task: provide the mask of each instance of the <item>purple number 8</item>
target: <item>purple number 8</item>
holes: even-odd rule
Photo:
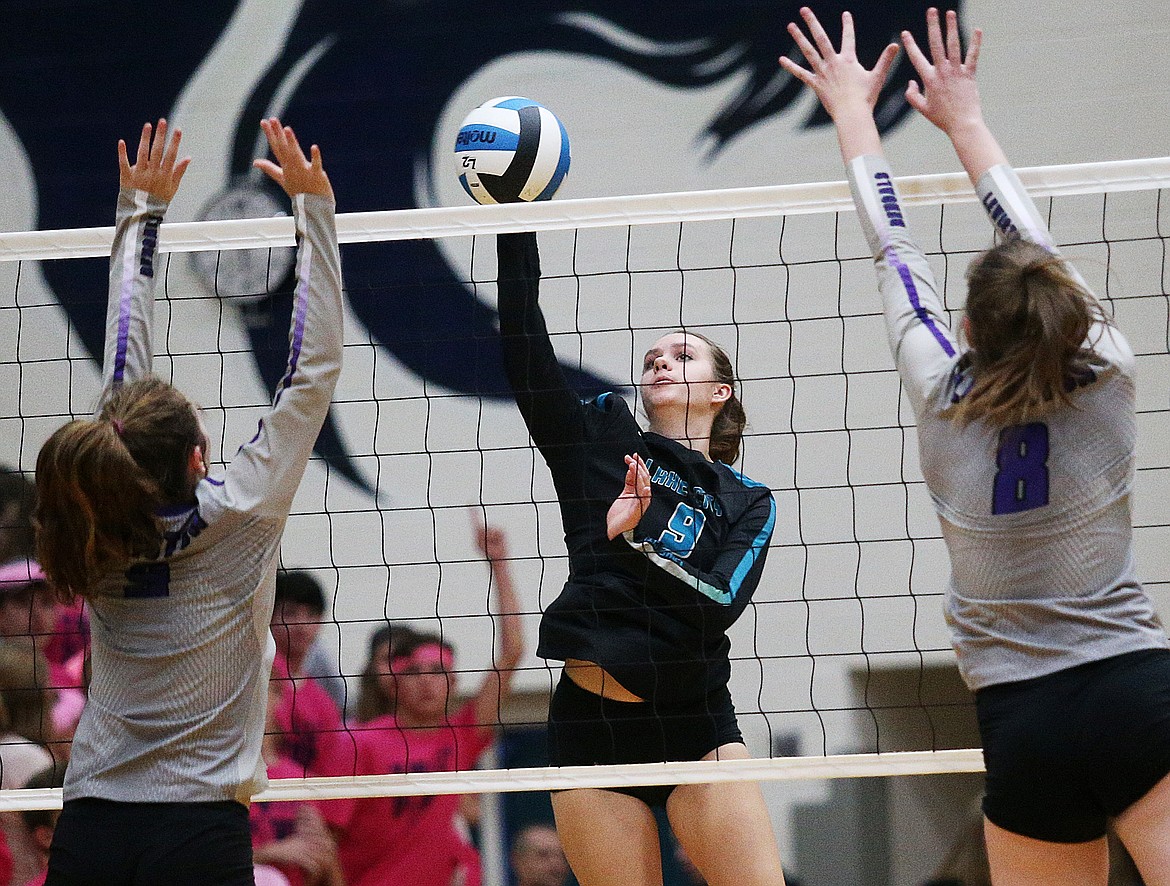
[[[1049,500],[1049,475],[1047,464],[1049,453],[1049,434],[1047,424],[1036,422],[1008,427],[1000,432],[996,461],[998,470],[994,480],[993,514],[1010,514],[1046,506]]]

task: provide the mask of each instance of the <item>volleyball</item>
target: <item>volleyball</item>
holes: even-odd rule
[[[456,139],[455,154],[461,185],[472,198],[483,205],[550,199],[562,182],[570,166],[570,152],[567,132],[558,118],[544,106],[525,98],[511,96],[492,99],[476,108],[463,120]]]

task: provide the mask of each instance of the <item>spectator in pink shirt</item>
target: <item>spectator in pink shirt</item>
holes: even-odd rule
[[[395,699],[395,712],[354,727],[350,740],[333,743],[326,774],[339,775],[469,770],[493,740],[502,702],[509,695],[512,673],[523,653],[523,643],[504,532],[480,527],[478,543],[489,563],[497,593],[500,634],[494,663],[474,697],[454,707],[456,676],[453,649],[438,636],[418,633],[396,642],[387,672],[380,674],[388,697]],[[461,833],[457,820],[460,797],[427,795],[329,801],[321,804],[326,819],[338,837],[339,855],[348,886],[401,883],[413,886],[476,886],[480,881],[478,854]]]
[[[47,696],[51,705],[53,739],[62,739],[53,746],[54,754],[64,761],[68,759],[68,740],[72,737],[85,702],[85,640],[88,635],[88,623],[81,610],[79,600],[76,608],[61,605],[37,560],[22,558],[0,565],[0,642],[27,649],[37,656],[36,680],[40,688],[51,690]]]
[[[322,641],[321,633],[325,620],[326,599],[322,586],[312,573],[301,570],[281,570],[277,572],[275,602],[271,622],[271,628],[278,651],[288,662],[291,675],[297,679],[312,677],[330,697],[338,710],[342,711],[346,703],[345,681],[340,672],[337,654],[329,649]]]
[[[281,691],[280,698],[273,713],[275,728],[281,735],[282,753],[300,769],[295,774],[297,778],[318,774],[321,766],[321,756],[327,743],[336,739],[343,729],[341,717],[332,699],[313,678],[291,676],[286,660],[278,652],[273,667],[273,680],[279,684]]]
[[[335,843],[319,811],[310,803],[294,801],[252,803],[249,813],[255,865],[275,867],[292,886],[344,886]],[[287,709],[287,697],[291,690],[284,668],[274,668],[270,684],[262,753],[269,779],[300,778],[305,774],[304,766],[286,754],[286,737],[278,722],[280,710]]]

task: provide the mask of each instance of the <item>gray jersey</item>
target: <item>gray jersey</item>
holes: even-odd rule
[[[90,600],[92,631],[92,682],[66,774],[64,798],[96,797],[119,801],[158,802],[237,800],[244,803],[267,783],[260,750],[274,646],[269,628],[281,534],[340,372],[342,345],[341,277],[332,200],[302,194],[293,200],[299,244],[288,369],[253,438],[235,454],[223,475],[198,483],[196,505],[162,515],[164,532],[159,558],[105,577]],[[104,376],[105,391],[150,373],[157,235],[166,205],[140,191],[121,192],[111,266]]]
[[[1145,648],[1169,645],[1153,605],[1135,575],[1131,520],[1131,496],[1135,466],[1135,359],[1122,334],[1109,324],[1095,324],[1086,343],[1095,355],[1091,372],[1073,392],[1075,408],[1060,408],[1032,423],[1001,429],[977,421],[963,426],[939,415],[968,392],[973,380],[961,360],[961,347],[949,330],[929,265],[908,231],[887,163],[879,157],[858,157],[849,167],[850,183],[867,240],[874,255],[890,345],[902,381],[917,418],[921,464],[953,566],[945,612],[961,671],[970,689],[1036,677],[1082,663]],[[1018,235],[1056,252],[1048,229],[1010,166],[995,166],[981,178],[976,191],[993,222],[1008,235]]]

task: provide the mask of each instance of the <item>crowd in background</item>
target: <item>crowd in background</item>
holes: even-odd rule
[[[338,662],[320,636],[326,608],[325,591],[309,572],[281,571],[271,625],[278,650],[271,677],[263,754],[270,778],[468,769],[492,741],[523,647],[504,533],[479,525],[476,540],[492,571],[500,630],[495,666],[460,707],[454,648],[440,636],[403,624],[387,624],[373,631],[355,699],[347,706],[346,684]],[[36,487],[19,472],[0,469],[0,789],[61,786],[73,734],[86,699],[89,617],[82,603],[61,603],[34,557],[33,507]],[[389,882],[473,886],[481,882],[480,859],[472,838],[478,806],[458,797],[426,796],[367,800],[253,803],[250,812],[258,886],[340,886]],[[0,886],[43,883],[57,812],[0,813]],[[519,831],[509,861],[520,886],[561,886],[569,872],[553,827],[536,824]]]
[[[504,535],[479,527],[479,546],[493,569],[504,641],[495,671],[461,709],[447,710],[456,689],[453,648],[439,637],[404,624],[386,624],[372,632],[356,698],[347,706],[346,683],[336,658],[320,635],[328,606],[322,586],[309,572],[290,571],[279,574],[271,625],[278,652],[271,679],[263,755],[272,779],[331,774],[369,774],[470,768],[493,738],[497,707],[510,685],[508,674],[522,653]],[[33,485],[16,472],[0,469],[0,789],[61,787],[72,735],[85,702],[88,620],[83,605],[58,602],[33,556]],[[251,813],[257,886],[339,886],[388,881],[385,866],[413,865],[411,883],[472,886],[481,882],[479,857],[472,838],[479,807],[456,797],[424,796],[375,800],[253,803]],[[0,812],[0,886],[35,886],[44,880],[56,811]],[[515,886],[563,886],[570,873],[554,826],[537,822],[518,829],[508,859]],[[980,813],[976,810],[927,886],[991,886]],[[1141,886],[1141,879],[1124,849],[1114,840],[1110,886]],[[703,886],[701,876],[681,853],[677,861],[689,886]]]

